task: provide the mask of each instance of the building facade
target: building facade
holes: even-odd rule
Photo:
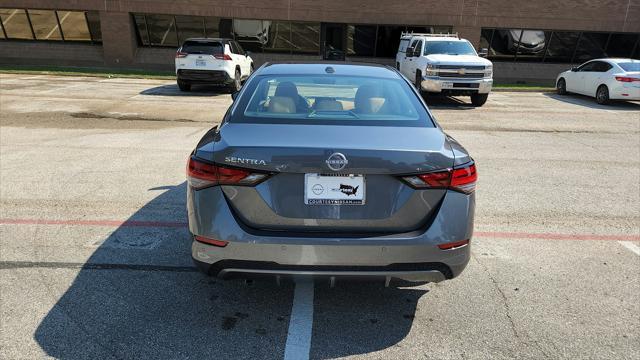
[[[336,0],[315,1],[301,0],[247,1],[191,0],[0,0],[0,63],[14,65],[42,65],[129,68],[133,69],[172,70],[176,47],[188,37],[231,37],[237,39],[259,64],[265,61],[300,60],[317,60],[340,56],[349,61],[367,61],[393,65],[401,31],[438,33],[443,32],[456,32],[479,48],[488,48],[497,81],[538,83],[549,81],[560,71],[574,64],[598,57],[627,57],[640,58],[640,0],[576,0],[572,1],[478,0],[408,0],[404,1]]]

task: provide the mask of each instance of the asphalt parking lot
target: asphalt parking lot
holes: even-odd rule
[[[429,104],[443,128],[467,147],[477,161],[479,173],[475,232],[471,262],[461,277],[433,285],[338,283],[334,289],[324,282],[275,285],[275,281],[222,281],[201,276],[192,265],[185,207],[185,160],[201,135],[219,119],[231,102],[230,96],[206,87],[184,95],[171,81],[0,74],[0,359],[22,359],[49,357],[70,359],[181,358],[258,359],[290,357],[376,359],[475,359],[498,358],[640,359],[640,103],[623,103],[601,106],[586,97],[529,92],[494,92],[483,108],[472,108],[466,99],[429,99]]]

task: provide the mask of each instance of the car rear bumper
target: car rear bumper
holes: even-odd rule
[[[209,274],[223,278],[231,276],[270,275],[291,276],[300,275],[330,277],[344,277],[377,278],[388,277],[411,281],[422,281],[437,282],[452,278],[460,274],[468,262],[470,254],[470,245],[450,250],[441,250],[435,246],[421,245],[393,246],[365,245],[312,245],[242,244],[230,242],[226,247],[222,248],[194,241],[192,245],[192,255],[194,260],[201,263],[200,267]],[[203,268],[207,263],[210,268]]]
[[[283,232],[264,232],[248,229],[236,219],[219,188],[209,189],[207,194],[188,189],[189,226],[192,234],[229,242],[224,248],[194,241],[192,245],[192,256],[201,269],[212,275],[223,277],[238,275],[304,275],[338,277],[364,277],[368,278],[387,277],[413,281],[425,281],[436,282],[455,277],[463,271],[470,258],[470,245],[441,251],[439,244],[471,239],[473,230],[474,196],[448,191],[435,218],[425,229],[399,234],[353,236],[298,234]],[[203,206],[216,209],[214,216],[203,215],[209,211],[198,211]]]
[[[181,69],[177,71],[177,76],[178,80],[187,82],[193,84],[201,83],[202,84],[226,84],[231,83],[234,79],[226,71],[222,70],[195,70]]]
[[[619,100],[640,101],[640,82],[632,82],[630,83],[620,83],[610,87],[609,94],[610,99],[615,100]]]
[[[452,78],[430,77],[423,77],[421,85],[423,91],[434,93],[460,94],[467,93],[489,94],[492,88],[493,80],[484,78],[482,79],[464,79]],[[451,88],[443,86],[446,83],[451,83],[452,87]]]

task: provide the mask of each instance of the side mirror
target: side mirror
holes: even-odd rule
[[[489,52],[488,49],[489,48],[481,48],[480,50],[479,48],[478,54],[479,56],[484,58],[488,57]]]
[[[414,50],[416,50],[412,47],[408,47],[406,50],[405,55],[407,57],[413,57],[414,55]]]
[[[235,101],[239,93],[239,91],[236,91],[232,93],[231,96],[232,100]]]
[[[572,67],[571,70],[573,72],[577,72],[578,71],[578,67]]]

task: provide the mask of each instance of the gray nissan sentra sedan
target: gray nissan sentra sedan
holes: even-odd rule
[[[342,277],[367,277],[384,279],[387,285],[392,278],[414,281],[441,281],[458,276],[468,262],[474,221],[476,170],[474,161],[464,148],[439,127],[419,94],[407,80],[393,68],[376,65],[319,63],[264,64],[247,80],[218,127],[211,129],[200,141],[190,157],[187,168],[189,229],[193,235],[192,256],[199,269],[208,274],[224,278],[269,275],[275,276],[306,275],[328,277],[332,282]]]

